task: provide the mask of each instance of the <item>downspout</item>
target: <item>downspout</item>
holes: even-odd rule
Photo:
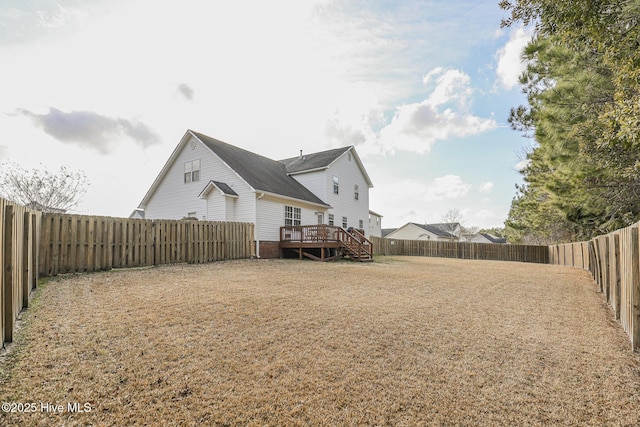
[[[256,256],[259,260],[260,256],[260,250],[259,229],[259,212],[258,206],[259,208],[259,202],[265,195],[264,191],[257,197],[256,202],[256,221],[255,219],[256,224],[255,228],[256,248]]]

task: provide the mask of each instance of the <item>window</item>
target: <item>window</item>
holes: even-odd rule
[[[285,226],[292,226],[301,225],[301,208],[289,206],[285,206]]]
[[[184,163],[184,182],[187,183],[191,182],[200,181],[200,159]]]
[[[362,230],[364,229],[363,220],[359,220],[359,229]]]
[[[347,222],[347,217],[343,216],[342,219],[342,226],[343,228],[347,228],[348,227]]]
[[[337,176],[333,176],[333,193],[335,194],[339,194],[339,179]]]
[[[328,217],[328,225],[333,226],[334,226],[334,214],[329,214]]]
[[[354,198],[355,200],[359,200],[359,187],[356,183],[356,185],[354,185]]]
[[[317,218],[318,224],[324,224],[324,214],[322,213],[317,213]]]

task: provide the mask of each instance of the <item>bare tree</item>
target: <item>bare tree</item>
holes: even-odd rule
[[[447,211],[442,217],[442,229],[445,231],[458,238],[460,237],[458,233],[462,230],[462,223],[464,220],[463,216],[457,208],[454,208]],[[450,240],[455,240],[454,236]],[[460,228],[460,230],[457,229]]]
[[[0,167],[0,196],[5,198],[15,203],[24,205],[32,209],[44,212],[63,212],[76,207],[86,193],[89,182],[85,173],[81,171],[73,172],[63,165],[56,173],[38,169],[27,170],[14,163],[3,163]]]

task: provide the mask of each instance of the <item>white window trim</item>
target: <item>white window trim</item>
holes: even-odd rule
[[[197,160],[189,161],[184,163],[184,170],[183,177],[184,183],[196,182],[200,181],[201,161],[200,159],[195,159]]]
[[[287,205],[285,205],[284,222],[285,226],[297,226],[301,225],[301,208]]]

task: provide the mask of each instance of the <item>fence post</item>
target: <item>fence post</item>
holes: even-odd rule
[[[3,287],[3,308],[4,312],[3,321],[3,338],[2,342],[13,342],[14,317],[13,302],[13,240],[13,218],[14,214],[12,205],[7,205],[5,209],[4,226],[4,264],[2,267],[4,272],[3,276],[4,280]]]
[[[40,261],[39,241],[41,238],[41,234],[38,225],[39,221],[38,220],[39,213],[32,213],[31,218],[31,245],[32,261],[31,265],[32,273],[32,281],[30,285],[32,290],[37,288],[38,281],[39,277],[39,259]]]
[[[615,268],[615,274],[616,278],[615,287],[615,292],[612,293],[615,299],[613,303],[614,312],[616,321],[620,319],[621,291],[621,260],[620,239],[620,235],[616,233],[614,236]]]
[[[634,226],[631,230],[631,251],[632,273],[631,289],[632,299],[632,312],[631,331],[632,350],[640,349],[640,245],[638,228]]]
[[[605,300],[608,302],[612,301],[611,300],[610,290],[611,284],[610,253],[610,242],[608,236],[606,236],[602,239],[604,242],[603,248],[604,250],[604,254],[602,258],[604,264],[603,267],[603,291],[605,295]]]
[[[29,251],[30,247],[29,242],[30,234],[30,227],[31,223],[30,218],[31,214],[28,212],[23,212],[23,244],[22,251],[23,273],[22,281],[21,285],[22,289],[22,308],[28,308],[29,304],[30,284],[29,277],[31,266],[29,262]]]

